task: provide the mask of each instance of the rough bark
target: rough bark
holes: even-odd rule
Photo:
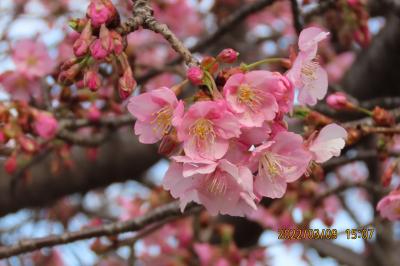
[[[69,194],[85,192],[95,188],[106,186],[114,182],[117,182],[140,178],[141,174],[154,164],[159,159],[154,146],[139,144],[133,133],[125,131],[113,134],[109,140],[99,148],[98,159],[95,161],[90,161],[82,148],[74,147],[72,151],[72,159],[75,165],[70,169],[63,169],[57,176],[50,173],[51,155],[47,157],[41,162],[34,165],[31,169],[31,174],[29,178],[18,180],[15,189],[11,189],[13,177],[4,172],[2,165],[0,165],[0,216],[27,207],[37,207],[48,204],[61,197]]]

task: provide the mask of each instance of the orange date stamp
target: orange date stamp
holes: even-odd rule
[[[309,229],[299,228],[296,228],[292,229],[278,229],[278,239],[285,240],[304,240],[325,239],[332,240],[337,239],[338,233],[337,229]]]

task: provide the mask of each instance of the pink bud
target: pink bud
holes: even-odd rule
[[[66,70],[62,71],[59,75],[58,79],[59,83],[66,85],[70,85],[74,82],[76,77],[81,70],[81,68],[80,64],[76,63],[78,64],[73,65]]]
[[[5,161],[4,166],[6,172],[11,175],[12,174],[14,173],[17,167],[17,159],[15,155],[12,155]]]
[[[92,91],[95,91],[100,87],[101,81],[96,69],[90,69],[85,73],[84,78],[84,86],[88,88]]]
[[[103,24],[109,24],[113,22],[113,20],[118,19],[118,13],[116,9],[110,0],[91,0],[87,10],[87,15],[92,21],[92,25],[97,28],[98,27]]]
[[[6,143],[7,138],[6,137],[4,133],[5,132],[0,131],[0,144],[2,144]]]
[[[228,63],[228,64],[232,63],[236,61],[239,54],[239,53],[234,50],[230,48],[228,48],[223,50],[222,50],[217,57],[218,60],[224,63]]]
[[[22,150],[23,150],[28,153],[32,153],[36,152],[38,147],[36,142],[35,142],[31,139],[25,136],[21,136],[18,138],[18,142],[21,146]]]
[[[56,135],[58,127],[58,123],[56,119],[54,118],[52,114],[45,112],[40,112],[35,116],[34,128],[39,136],[43,138],[48,140],[53,138]]]
[[[94,121],[94,122],[99,120],[101,116],[101,112],[100,111],[94,103],[88,110],[88,117],[90,121]]]
[[[198,67],[190,67],[187,72],[187,76],[190,82],[195,85],[199,85],[203,83],[204,72]]]
[[[129,97],[132,93],[136,87],[137,84],[135,79],[133,78],[133,74],[131,68],[126,68],[123,75],[119,80],[119,92],[121,99],[125,99]]]
[[[348,104],[347,97],[344,93],[340,92],[336,92],[328,96],[326,100],[327,104],[332,108],[338,110],[340,110],[348,107]]]
[[[75,42],[73,46],[73,50],[75,55],[78,57],[80,57],[84,55],[88,52],[89,48],[92,38],[92,31],[90,22],[87,22],[85,27],[82,32],[80,36]]]
[[[94,58],[97,60],[102,60],[108,56],[109,52],[103,47],[100,39],[96,39],[92,44],[90,47],[91,54],[93,58]]]
[[[113,50],[115,54],[120,54],[122,53],[124,49],[123,40],[120,34],[112,30],[111,35],[113,42]]]
[[[111,36],[111,34],[107,27],[103,24],[102,25],[100,29],[99,39],[100,39],[102,47],[109,53],[111,53],[113,49],[113,40]]]

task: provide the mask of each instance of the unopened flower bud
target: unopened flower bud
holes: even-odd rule
[[[39,112],[35,117],[34,128],[39,136],[47,140],[51,139],[56,135],[58,128],[58,123],[57,121],[51,113],[45,112]]]
[[[218,70],[219,66],[218,62],[215,57],[207,56],[203,58],[201,62],[202,69],[208,70],[211,74],[215,73]]]
[[[121,99],[125,99],[129,97],[133,92],[136,87],[137,83],[133,76],[133,74],[131,68],[126,68],[122,77],[120,77],[119,82],[119,94],[121,98]]]
[[[73,49],[75,56],[80,57],[85,55],[88,51],[93,37],[92,35],[92,31],[90,22],[88,22],[82,32],[80,36],[75,42],[73,46]]]
[[[91,56],[97,60],[102,60],[106,58],[109,54],[109,51],[103,47],[102,43],[100,39],[96,39],[91,45],[90,48]]]
[[[23,151],[27,152],[28,153],[34,153],[37,151],[38,147],[37,143],[35,142],[31,139],[25,136],[20,136],[18,139],[18,143],[19,143]]]
[[[74,57],[72,58],[71,58],[63,62],[60,68],[62,72],[63,71],[68,70],[69,68],[77,63],[78,63],[78,58]]]
[[[113,43],[113,50],[116,55],[117,53],[117,55],[122,53],[124,49],[124,44],[123,39],[120,34],[114,31],[111,31],[111,36]]]
[[[360,130],[353,128],[347,128],[346,130],[348,134],[347,140],[346,141],[347,145],[352,145],[359,141],[362,136]]]
[[[372,116],[377,126],[393,126],[395,123],[395,119],[391,113],[384,109],[377,106],[373,109]]]
[[[97,28],[101,26],[103,24],[109,25],[110,24],[115,24],[112,22],[119,20],[119,16],[117,11],[115,7],[110,0],[91,0],[87,10],[87,17],[91,19],[92,25]]]
[[[0,131],[0,144],[2,144],[6,143],[8,139],[7,138],[5,134],[3,133],[5,132]]]
[[[15,155],[11,155],[5,162],[4,164],[4,168],[7,173],[11,175],[12,174],[16,171],[17,165],[17,159]]]
[[[190,67],[187,72],[187,77],[190,82],[195,85],[200,85],[203,83],[204,73],[202,69],[198,67]]]
[[[348,108],[350,103],[348,102],[347,97],[344,93],[340,92],[336,92],[328,96],[326,100],[327,104],[332,108],[336,110],[341,110],[347,108]]]
[[[113,50],[113,40],[111,34],[111,33],[108,29],[104,24],[102,24],[100,30],[99,38],[101,42],[102,47],[109,53],[111,53]]]
[[[381,177],[381,182],[384,187],[388,187],[391,183],[394,172],[396,170],[397,166],[397,162],[392,162],[384,172],[382,176]]]
[[[235,62],[236,61],[239,54],[239,53],[234,50],[230,48],[228,48],[223,50],[218,54],[217,59],[218,60],[221,62],[230,64]]]
[[[101,84],[101,82],[97,69],[90,69],[85,73],[84,78],[84,86],[88,88],[92,91],[97,91]]]
[[[98,121],[101,117],[101,113],[98,107],[94,104],[93,103],[89,109],[88,110],[88,114],[87,112],[88,118],[89,120],[94,122]]]
[[[59,83],[66,85],[70,85],[74,82],[76,77],[79,73],[81,69],[80,63],[79,65],[78,63],[71,66],[71,67],[66,70],[62,71],[59,75],[58,79]]]

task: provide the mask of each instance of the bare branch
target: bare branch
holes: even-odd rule
[[[126,232],[132,232],[140,230],[156,222],[162,221],[166,219],[171,220],[186,216],[199,211],[202,209],[198,204],[189,204],[184,213],[180,211],[179,203],[176,201],[157,208],[140,217],[127,221],[121,222],[117,222],[94,228],[87,228],[74,232],[68,232],[61,235],[55,235],[41,238],[22,241],[18,244],[12,246],[0,248],[0,258],[5,258],[47,247],[52,247],[57,245],[64,244],[86,239],[97,237],[114,235]]]
[[[298,35],[302,31],[303,25],[302,27],[301,16],[299,6],[297,0],[290,0],[291,2],[291,8],[293,20],[294,27]]]

